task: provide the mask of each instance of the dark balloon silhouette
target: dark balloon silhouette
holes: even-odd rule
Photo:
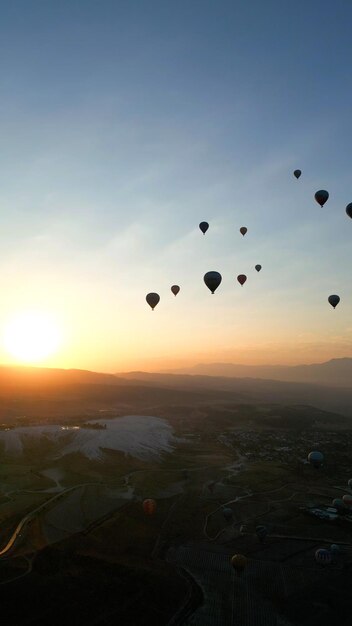
[[[171,288],[172,293],[176,296],[179,292],[180,291],[180,287],[177,285],[173,285]]]
[[[332,503],[333,507],[337,509],[338,512],[344,511],[345,507],[343,500],[340,498],[335,498]]]
[[[264,543],[265,540],[268,533],[268,530],[266,526],[262,525],[257,525],[255,531],[257,536],[260,541],[260,542]]]
[[[329,193],[325,190],[320,190],[315,193],[315,199],[322,208],[327,201],[329,197]]]
[[[247,564],[247,559],[244,555],[240,554],[235,554],[231,559],[231,564],[234,569],[235,569],[236,573],[240,575],[243,571],[245,568]]]
[[[239,229],[241,234],[244,236],[247,232],[248,229],[246,227],[242,227]]]
[[[145,514],[150,516],[154,514],[156,510],[156,503],[154,499],[145,499],[143,502],[143,509]]]
[[[224,507],[223,510],[223,515],[226,521],[231,521],[233,516],[233,512],[231,508],[227,507]]]
[[[220,284],[222,280],[221,274],[219,272],[215,271],[209,271],[211,272],[207,272],[204,276],[204,281],[206,285],[210,290],[213,294]]]
[[[352,203],[349,203],[346,207],[346,213],[352,220]]]
[[[152,309],[153,311],[155,307],[159,302],[160,300],[160,298],[159,294],[152,292],[147,294],[146,299],[147,302]]]
[[[316,469],[320,468],[323,462],[324,458],[323,454],[321,452],[317,451],[311,451],[308,456],[308,460]]]
[[[315,559],[318,564],[325,566],[330,565],[332,562],[332,555],[330,551],[324,548],[319,548],[315,553]]]
[[[294,171],[294,175],[296,178],[297,180],[300,177],[302,172],[300,171],[302,170],[297,169]]]
[[[328,301],[334,309],[335,309],[337,305],[340,301],[340,297],[337,295],[331,295],[328,297]]]
[[[345,506],[350,507],[352,507],[352,495],[350,494],[345,494],[342,499]]]
[[[262,268],[262,266],[258,264],[254,266],[256,267],[255,268],[257,271],[258,273]]]
[[[199,227],[203,234],[205,234],[209,227],[209,224],[206,222],[204,221],[199,224]]]
[[[246,275],[240,274],[242,275],[238,275],[237,278],[238,282],[243,286],[247,279]]]

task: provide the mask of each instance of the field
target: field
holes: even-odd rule
[[[164,624],[267,626],[327,624],[338,607],[329,589],[337,588],[349,574],[352,557],[352,525],[345,516],[332,521],[311,516],[308,507],[326,507],[348,490],[347,485],[351,437],[350,430],[328,430],[324,418],[320,429],[315,413],[313,425],[297,429],[292,427],[292,408],[287,428],[287,411],[283,409],[283,428],[275,428],[259,420],[274,413],[277,421],[280,408],[247,407],[215,407],[190,408],[188,417],[177,417],[178,407],[169,420],[178,439],[175,451],[145,461],[108,450],[102,463],[76,453],[55,459],[49,454],[36,457],[33,450],[22,458],[6,458],[0,469],[7,485],[0,508],[3,517],[2,542],[6,542],[20,520],[29,515],[29,520],[11,552],[2,563],[2,591],[11,596],[19,584],[24,594],[27,584],[35,595],[36,589],[45,588],[50,597],[52,586],[72,584],[81,601],[88,602],[77,577],[89,580],[91,568],[97,567],[103,579],[113,566],[131,581],[126,598],[118,605],[112,595],[107,600],[105,625],[126,619],[129,609],[135,624],[142,624],[146,614]],[[341,554],[329,568],[323,568],[315,562],[314,554],[318,547],[328,547],[332,542],[341,545]],[[325,452],[326,462],[320,470],[313,469],[304,459],[315,443]],[[231,555],[245,553],[249,563],[241,577],[230,566]],[[169,583],[169,602],[154,594],[145,580],[153,580],[158,590],[165,575]],[[156,514],[146,517],[142,505],[143,498],[155,498]],[[347,626],[347,604],[338,593],[341,625]],[[259,542],[255,530],[257,524],[264,524],[269,531],[265,543]],[[137,604],[134,586],[139,579],[148,591]],[[55,576],[43,577],[47,567],[54,567]],[[310,596],[318,597],[315,613],[311,609]],[[300,425],[307,412],[296,407]],[[93,611],[90,619],[85,612],[85,624],[94,624]],[[231,518],[224,518],[224,505],[232,512]],[[17,613],[18,625],[24,619]],[[245,419],[251,426],[244,428]]]

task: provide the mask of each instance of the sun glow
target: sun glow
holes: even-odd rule
[[[56,352],[62,341],[62,335],[58,325],[54,319],[48,314],[35,311],[28,311],[18,315],[7,324],[4,330],[4,344],[8,353],[17,360],[24,362],[38,362],[43,360]]]

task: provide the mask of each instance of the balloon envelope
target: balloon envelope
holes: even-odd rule
[[[350,494],[345,494],[342,499],[345,506],[351,507],[352,505],[352,495]]]
[[[143,502],[143,509],[145,514],[148,515],[152,515],[155,513],[156,507],[156,501],[153,499],[145,499]]]
[[[330,551],[334,554],[339,554],[341,551],[339,545],[335,544],[331,544],[330,549]]]
[[[255,268],[257,271],[258,273],[262,268],[262,266],[258,264],[254,266],[256,267]]]
[[[314,467],[318,468],[322,465],[324,458],[323,454],[321,452],[317,451],[311,451],[308,456],[308,460]]]
[[[171,288],[172,293],[176,296],[179,292],[180,291],[180,287],[177,285],[173,285]]]
[[[258,525],[255,530],[257,537],[263,542],[265,539],[268,533],[267,527],[263,525]]]
[[[315,193],[315,199],[321,207],[323,207],[329,197],[329,193],[325,190],[320,190]]]
[[[248,229],[245,227],[241,227],[240,229],[240,233],[244,236],[247,232]]]
[[[335,498],[332,503],[333,505],[337,510],[338,511],[343,510],[345,506],[343,500],[340,498]]]
[[[223,514],[224,518],[228,521],[232,519],[233,513],[232,509],[228,507],[224,507],[226,508],[223,508]]]
[[[325,566],[326,565],[330,565],[332,562],[332,555],[330,551],[324,548],[319,548],[315,553],[315,558],[317,562],[318,563]]]
[[[235,554],[231,559],[231,563],[233,568],[235,569],[238,574],[242,573],[245,568],[247,564],[247,560],[245,556],[240,554]]]
[[[297,169],[294,172],[294,176],[298,179],[301,175],[301,170]]]
[[[219,272],[215,271],[209,271],[211,272],[207,272],[204,276],[204,281],[206,285],[210,290],[213,294],[220,284],[222,280],[221,274]]]
[[[337,305],[340,301],[340,297],[337,295],[330,295],[328,298],[328,301],[334,309]]]
[[[160,300],[160,298],[159,294],[152,292],[147,294],[146,299],[147,302],[152,309],[153,311],[155,307],[159,302]]]
[[[243,274],[239,275],[238,275],[237,279],[239,283],[243,286],[244,282],[245,283],[247,279],[246,275],[241,275]]]
[[[349,217],[352,218],[352,203],[349,203],[346,207],[346,212]]]
[[[199,224],[199,226],[200,230],[205,234],[209,227],[209,224],[206,222],[204,221]]]

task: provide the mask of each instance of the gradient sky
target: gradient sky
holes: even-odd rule
[[[308,0],[302,4],[277,0],[210,1],[183,0],[2,0],[0,27],[0,227],[1,329],[19,311],[36,309],[56,317],[65,337],[58,353],[42,364],[110,371],[168,368],[209,361],[253,363],[302,363],[352,355],[351,220],[345,214],[345,205],[352,201],[351,145],[352,53],[351,35],[352,7],[350,0]],[[213,297],[203,283],[203,274],[211,269],[221,271],[224,281]],[[330,192],[329,202],[321,209],[314,200],[314,192],[322,188]],[[153,313],[145,302],[148,291],[160,292],[161,301]],[[341,295],[341,303],[334,311],[326,301],[332,292]],[[203,237],[197,226],[202,219],[210,222],[209,232]],[[0,345],[0,363],[15,362]],[[238,273],[249,275],[244,288],[235,281]],[[169,290],[174,282],[182,287],[176,299]],[[291,174],[296,167],[304,172],[298,182]],[[238,232],[241,225],[249,227],[244,239]],[[259,275],[253,268],[258,262],[264,267]]]

